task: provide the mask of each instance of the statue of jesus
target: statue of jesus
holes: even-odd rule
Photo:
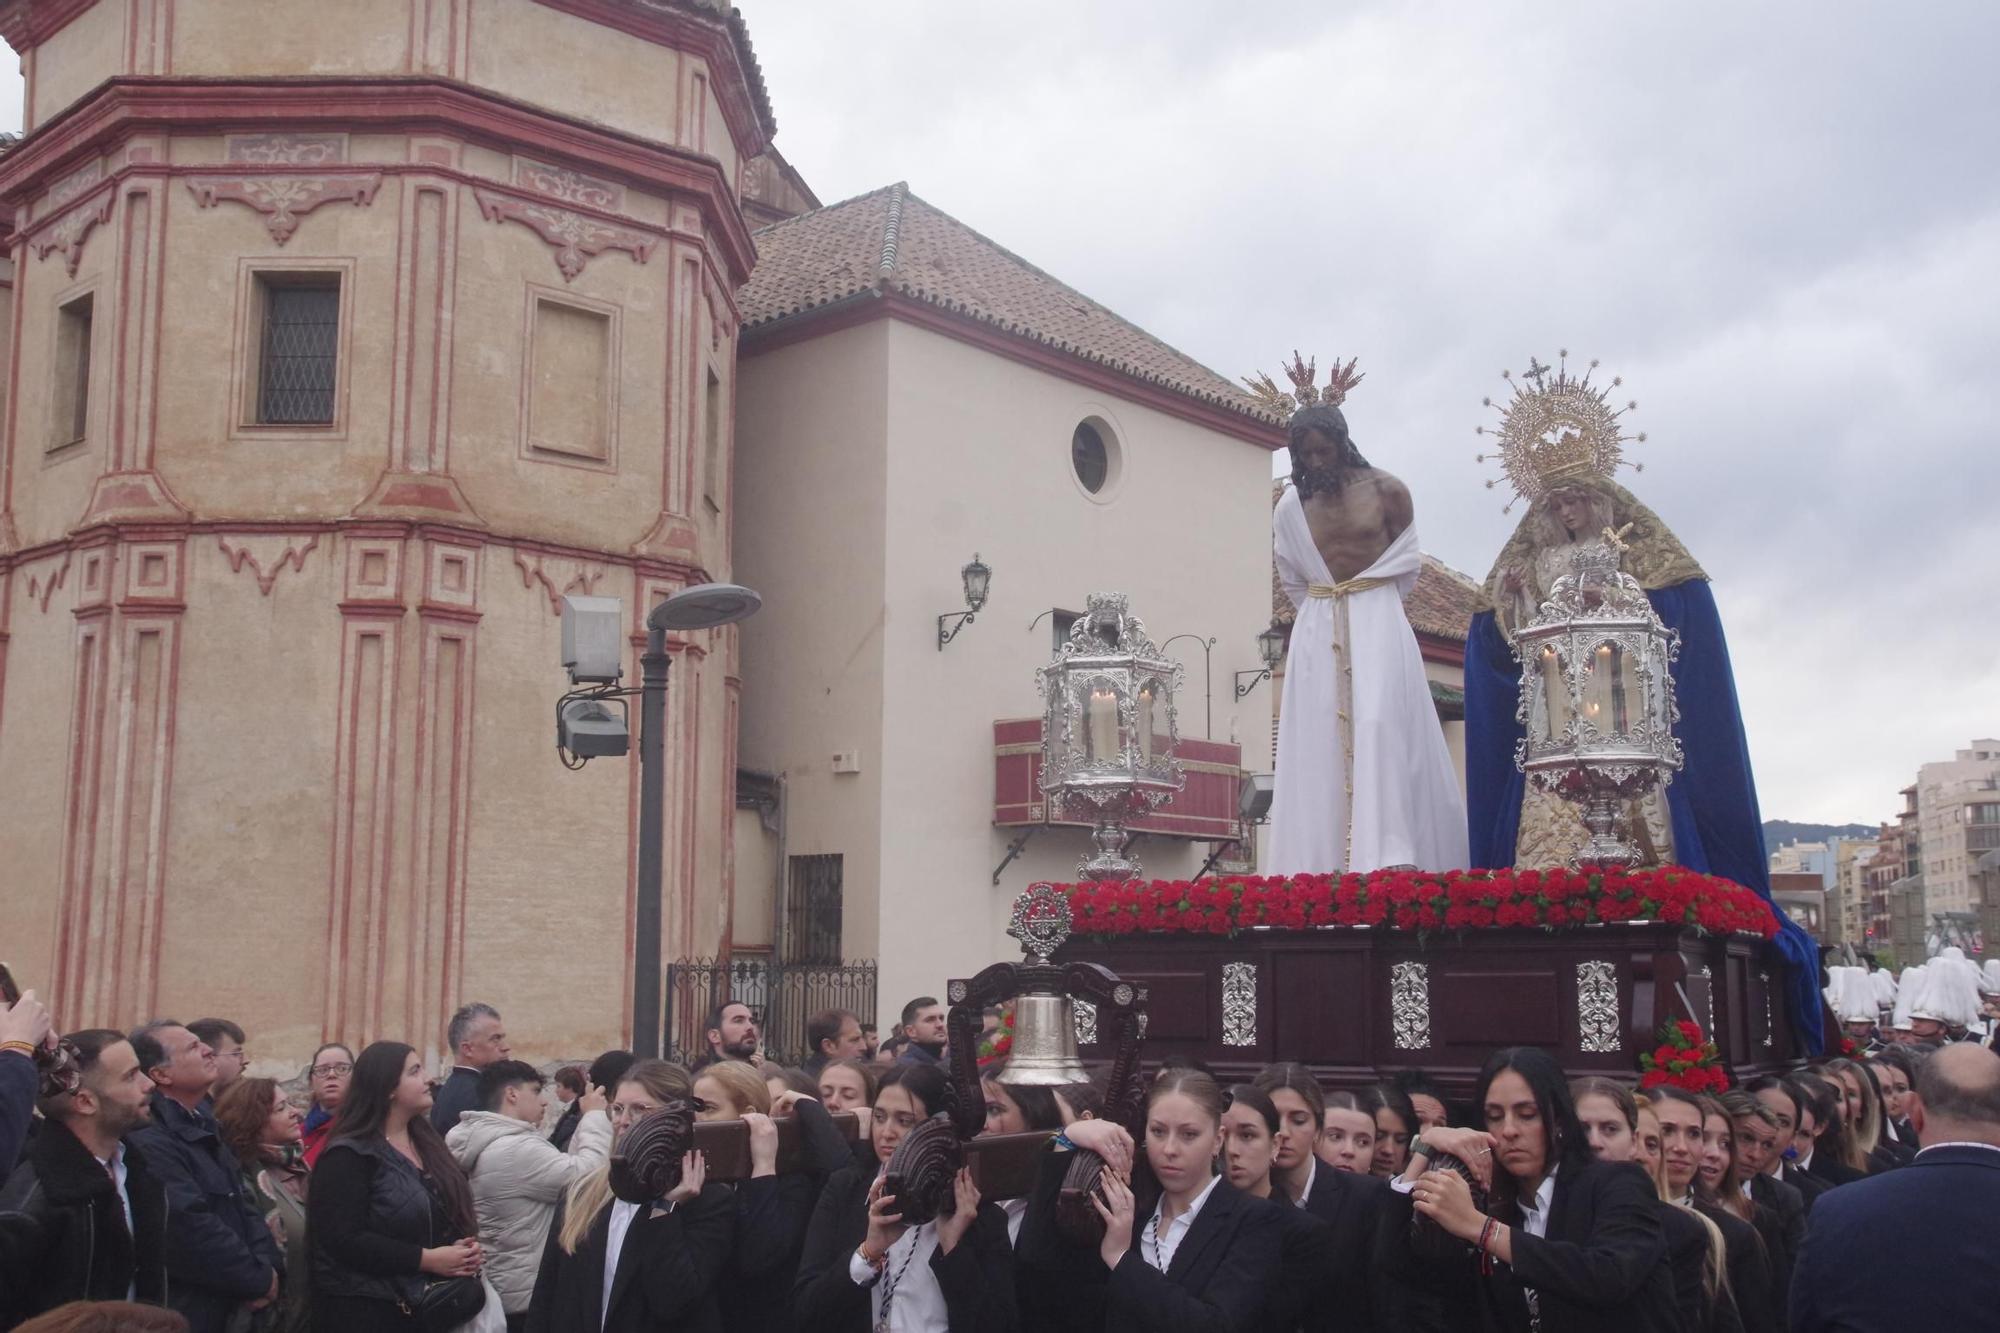
[[[1352,441],[1340,404],[1354,383],[1353,363],[1339,367],[1323,395],[1312,387],[1313,369],[1296,358],[1290,374],[1299,408],[1288,421],[1292,477],[1275,508],[1273,545],[1280,583],[1296,610],[1281,699],[1271,826],[1263,863],[1264,874],[1328,873],[1398,867],[1440,871],[1462,867],[1467,858],[1464,804],[1403,602],[1418,578],[1421,562],[1409,490],[1397,477],[1369,465]]]

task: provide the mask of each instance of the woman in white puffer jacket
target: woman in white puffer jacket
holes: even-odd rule
[[[479,1239],[486,1256],[484,1274],[499,1292],[511,1328],[523,1325],[556,1205],[571,1184],[604,1164],[611,1144],[611,1126],[607,1116],[592,1114],[607,1105],[604,1090],[592,1087],[578,1101],[583,1111],[567,1153],[554,1147],[541,1131],[543,1077],[528,1063],[501,1061],[481,1071],[478,1110],[465,1112],[446,1137],[447,1145],[470,1179],[477,1214]]]

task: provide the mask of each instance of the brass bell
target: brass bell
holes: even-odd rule
[[[1040,1086],[1066,1086],[1090,1082],[1089,1076],[1078,1059],[1073,1002],[1068,995],[1027,993],[1016,997],[1013,1042],[998,1082],[1009,1085]]]

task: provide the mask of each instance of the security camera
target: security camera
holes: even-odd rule
[[[568,671],[572,685],[613,684],[622,676],[622,602],[619,598],[565,595],[562,600],[561,617],[562,663]]]
[[[603,757],[623,757],[629,752],[630,738],[622,702],[587,698],[567,700],[558,711],[558,746],[579,760]]]

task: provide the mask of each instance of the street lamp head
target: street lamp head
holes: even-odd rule
[[[987,601],[992,571],[975,553],[972,561],[962,568],[962,578],[966,603],[971,611],[976,613],[982,609]]]
[[[683,589],[660,602],[647,617],[649,629],[686,631],[715,628],[748,618],[761,608],[761,596],[750,588],[727,583],[709,583]]]
[[[1257,643],[1261,659],[1267,669],[1275,669],[1283,659],[1285,648],[1285,632],[1274,624],[1257,636]]]
[[[1239,793],[1239,816],[1246,825],[1262,824],[1268,818],[1275,792],[1274,774],[1246,773],[1242,775]]]

